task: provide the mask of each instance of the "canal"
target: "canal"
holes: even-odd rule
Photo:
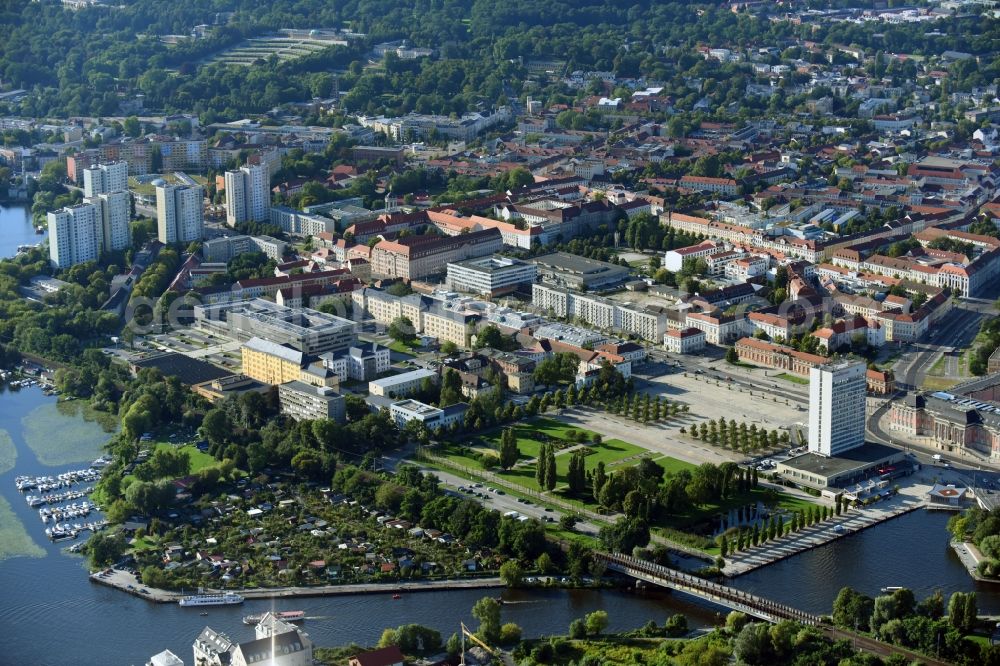
[[[0,257],[11,257],[16,254],[18,245],[33,245],[42,242],[47,236],[47,231],[43,234],[37,234],[32,223],[32,217],[29,204],[11,203],[9,204],[0,204]]]
[[[192,641],[206,624],[239,640],[251,639],[253,633],[240,621],[243,615],[269,609],[304,610],[310,618],[303,628],[318,645],[375,644],[384,628],[417,622],[439,629],[445,638],[457,629],[459,621],[475,624],[469,611],[476,600],[491,592],[471,590],[408,594],[394,601],[389,594],[299,599],[280,602],[252,601],[241,607],[212,607],[207,617],[175,605],[156,605],[88,581],[83,559],[65,552],[66,543],[49,544],[37,515],[14,488],[15,475],[53,474],[83,466],[98,455],[108,433],[79,405],[57,403],[34,388],[0,394],[0,553],[20,552],[0,562],[0,635],[5,636],[3,663],[48,664],[142,664],[151,655],[168,647],[190,664]],[[977,589],[982,612],[1000,612],[1000,594],[986,587],[975,587],[947,546],[946,515],[921,511],[749,574],[731,584],[815,612],[827,612],[841,585],[852,585],[873,595],[884,585],[907,585],[923,595],[939,588],[946,592]],[[504,592],[503,620],[519,623],[527,636],[567,632],[569,621],[599,608],[608,611],[612,631],[636,628],[651,620],[661,623],[672,613],[685,613],[694,627],[710,624],[719,609],[699,604],[684,596],[660,592],[527,590]]]

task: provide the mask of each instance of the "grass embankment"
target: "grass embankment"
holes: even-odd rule
[[[15,557],[45,557],[45,552],[30,536],[22,523],[17,517],[11,506],[4,498],[0,496],[0,561]]]
[[[792,383],[803,385],[809,385],[809,379],[801,377],[787,373],[781,373],[774,376],[776,377]]]

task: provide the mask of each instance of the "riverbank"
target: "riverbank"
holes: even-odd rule
[[[722,571],[727,577],[734,578],[763,567],[827,544],[840,538],[854,534],[901,516],[926,506],[925,502],[911,502],[889,510],[875,512],[870,508],[863,512],[854,512],[821,522],[759,546],[730,555]]]
[[[500,588],[505,587],[499,577],[414,581],[403,581],[396,583],[382,583],[354,584],[238,590],[238,593],[246,599],[271,599],[349,595],[393,594],[405,592],[416,592]],[[110,573],[96,572],[89,576],[91,582],[113,588],[154,603],[175,603],[188,594],[144,586],[131,573],[113,568]]]
[[[970,542],[963,542],[951,541],[950,546],[959,558],[971,577],[976,581],[981,583],[998,584],[1000,580],[996,579],[988,578],[979,575],[977,571],[979,562],[983,559],[975,545]]]

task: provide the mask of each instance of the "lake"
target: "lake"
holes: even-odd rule
[[[40,243],[47,237],[47,228],[45,234],[36,234],[33,224],[29,204],[0,204],[0,257],[4,258],[14,256],[18,246]]]

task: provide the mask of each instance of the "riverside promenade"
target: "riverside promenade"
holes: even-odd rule
[[[897,496],[897,501],[888,501],[882,506],[877,505],[860,510],[852,510],[845,514],[831,518],[765,543],[736,553],[731,553],[726,559],[726,565],[722,571],[727,577],[736,577],[770,564],[826,544],[834,540],[860,531],[926,506],[926,502],[912,497]]]
[[[404,581],[393,583],[379,583],[289,587],[235,590],[227,590],[236,592],[248,600],[259,599],[309,597],[370,594],[393,594],[405,592],[500,588],[504,586],[499,577],[470,578],[416,581]],[[111,587],[155,603],[177,603],[182,597],[195,593],[191,591],[183,593],[145,586],[138,582],[133,574],[113,568],[109,574],[94,573],[89,576],[91,582]],[[206,593],[222,592],[205,588]]]

